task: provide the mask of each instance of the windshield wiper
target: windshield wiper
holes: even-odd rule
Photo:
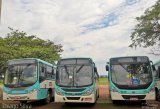
[[[81,65],[81,67],[75,72],[78,73],[79,73],[79,72],[84,66],[85,65]]]
[[[122,68],[129,73],[130,73],[120,62],[119,65],[121,65]]]
[[[69,77],[68,69],[67,71],[67,66],[65,65],[64,64],[65,70]]]

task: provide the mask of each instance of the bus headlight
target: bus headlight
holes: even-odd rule
[[[91,95],[93,91],[93,89],[89,89],[84,95],[84,96]]]
[[[61,92],[57,90],[56,91],[57,95],[62,95],[62,92]]]
[[[116,88],[112,87],[111,90],[113,92],[118,92],[118,90]]]
[[[36,91],[37,91],[37,89],[34,89],[28,93],[32,93]]]
[[[152,87],[150,90],[150,92],[155,92],[155,87]]]

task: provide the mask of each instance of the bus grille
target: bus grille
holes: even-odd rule
[[[83,94],[81,93],[71,93],[65,92],[65,95],[74,96],[78,96]]]
[[[81,98],[79,97],[65,97],[69,100],[79,100]]]
[[[143,99],[147,96],[145,95],[122,95],[123,98],[126,99],[134,98]]]
[[[81,92],[85,90],[85,88],[72,89],[70,88],[63,88],[61,89],[67,92]]]

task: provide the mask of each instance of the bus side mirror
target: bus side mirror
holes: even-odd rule
[[[154,65],[152,65],[153,72],[154,71],[156,71],[156,69]]]
[[[106,65],[106,71],[109,71],[109,67],[110,66]]]
[[[95,66],[94,68],[94,72],[97,72],[97,68]]]

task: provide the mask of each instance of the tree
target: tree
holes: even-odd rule
[[[27,35],[27,33],[22,31],[11,29],[13,28],[8,28],[12,31],[11,32],[7,34],[7,36],[3,38],[1,36],[0,39],[0,72],[4,72],[6,67],[7,61],[12,59],[25,58],[39,58],[48,62],[53,63],[60,58],[60,54],[63,50],[62,49],[62,45],[59,44],[59,45],[54,44],[54,42],[50,40],[43,40],[39,38],[34,35]]]
[[[135,27],[135,28],[132,33],[130,37],[131,37],[132,43],[128,46],[134,48],[135,46],[135,48],[139,46],[140,47],[145,47],[143,48],[151,47],[155,47],[152,50],[153,54],[158,55],[160,55],[160,0],[158,0],[155,5],[149,8],[145,11],[144,15],[141,16],[136,18],[136,19],[138,22],[138,23]]]

